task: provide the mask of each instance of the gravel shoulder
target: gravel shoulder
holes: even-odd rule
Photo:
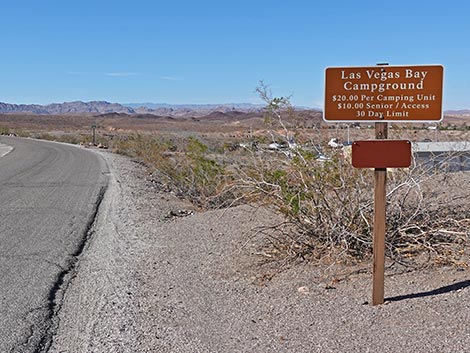
[[[257,226],[270,224],[276,220],[266,210],[245,206],[224,210],[201,212],[147,181],[143,169],[129,159],[100,151],[110,169],[110,184],[101,205],[91,239],[81,257],[66,292],[58,316],[59,323],[50,352],[362,352],[465,352],[470,350],[470,278],[468,269],[443,268],[400,274],[390,272],[386,277],[387,304],[376,307],[369,306],[371,290],[370,264],[357,268],[329,268],[303,264],[287,267],[273,277],[273,267],[264,264],[266,257],[262,253],[258,238],[249,238],[250,230]]]

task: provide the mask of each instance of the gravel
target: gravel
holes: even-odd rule
[[[59,327],[54,337],[51,352],[357,352],[465,352],[470,350],[470,290],[469,269],[443,267],[399,274],[391,270],[386,273],[386,304],[374,307],[369,304],[371,293],[370,262],[354,268],[317,266],[307,263],[285,266],[269,264],[269,254],[262,251],[262,238],[249,236],[253,227],[275,223],[276,217],[264,209],[247,206],[203,212],[147,181],[142,167],[126,158],[101,151],[109,166],[111,182],[99,212],[93,235],[79,262],[59,313]]]

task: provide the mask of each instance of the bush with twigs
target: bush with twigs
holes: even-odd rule
[[[269,236],[277,252],[290,257],[318,257],[334,253],[343,258],[363,258],[371,255],[373,218],[373,172],[353,168],[343,149],[330,150],[328,159],[320,159],[318,149],[304,149],[292,141],[295,132],[289,128],[289,120],[293,113],[288,98],[273,98],[267,87],[263,84],[256,90],[266,102],[266,119],[271,125],[271,136],[284,139],[289,148],[275,158],[269,158],[253,153],[252,162],[239,167],[237,185],[246,199],[267,205],[285,216],[285,221],[277,226],[261,230]],[[468,240],[470,223],[468,205],[458,202],[463,199],[470,200],[470,192],[465,190],[465,196],[458,192],[440,193],[440,198],[428,190],[449,190],[462,178],[468,181],[469,176],[463,173],[450,174],[445,171],[414,165],[410,169],[390,170],[387,187],[387,255],[399,263],[408,263],[425,253],[438,262],[461,263],[464,247]]]
[[[296,112],[291,105],[289,97],[274,98],[267,86],[262,83],[256,90],[267,105],[264,110],[267,133],[261,143],[238,149],[239,143],[225,144],[225,148],[217,148],[194,137],[173,141],[152,135],[132,135],[113,140],[113,148],[117,152],[137,158],[150,168],[153,180],[170,190],[200,206],[208,208],[235,205],[242,202],[265,205],[283,216],[284,221],[276,226],[256,230],[267,234],[276,252],[288,259],[301,258],[322,258],[326,255],[333,255],[337,258],[357,260],[371,256],[373,217],[373,171],[352,168],[347,148],[336,148],[328,146],[323,130],[315,129],[300,134],[296,127]],[[470,224],[468,206],[470,191],[462,186],[470,180],[469,173],[450,173],[432,166],[413,163],[412,168],[389,170],[387,187],[387,256],[400,263],[416,263],[424,257],[437,262],[464,264],[465,246],[468,242]],[[271,141],[283,146],[275,151],[260,147]]]

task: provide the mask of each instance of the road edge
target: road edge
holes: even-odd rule
[[[7,155],[13,151],[14,149],[13,147],[5,144],[0,143],[0,158],[1,158]]]

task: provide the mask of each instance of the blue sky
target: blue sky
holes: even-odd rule
[[[384,61],[394,65],[441,64],[445,66],[444,109],[470,108],[470,20],[470,2],[464,1],[327,1],[259,1],[253,0],[221,1],[138,1],[103,1],[97,0],[63,1],[28,1],[16,0],[2,2],[0,14],[1,53],[0,58],[0,102],[41,104],[78,100],[102,100],[125,103],[134,102],[199,103],[260,102],[254,91],[260,79],[271,85],[274,95],[292,95],[293,104],[307,106],[322,106],[324,85],[324,69],[329,66],[369,66]]]

